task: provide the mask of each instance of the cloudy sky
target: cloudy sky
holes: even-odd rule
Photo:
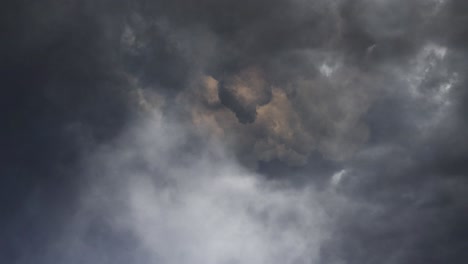
[[[468,77],[468,1],[461,0],[98,0],[34,1],[21,0],[4,3],[0,11],[0,80],[2,89],[0,119],[0,263],[31,264],[393,264],[468,263]]]

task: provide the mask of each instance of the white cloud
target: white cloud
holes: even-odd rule
[[[268,181],[240,166],[224,152],[218,143],[208,143],[193,153],[183,152],[184,144],[190,143],[186,128],[169,123],[162,117],[157,115],[151,121],[130,132],[117,144],[98,153],[91,160],[94,169],[99,171],[107,178],[95,190],[102,196],[113,197],[101,203],[96,202],[95,196],[88,196],[87,206],[98,208],[117,208],[113,227],[128,230],[137,238],[138,246],[146,252],[155,263],[168,264],[219,264],[226,263],[259,264],[318,263],[320,247],[327,235],[326,217],[323,208],[320,204],[320,194],[311,186],[300,189],[281,185],[272,181]]]
[[[347,174],[347,170],[343,169],[333,174],[331,178],[331,185],[333,186],[337,186],[342,181],[343,177]]]

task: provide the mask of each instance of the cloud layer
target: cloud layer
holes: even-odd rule
[[[0,205],[3,212],[0,222],[0,263],[317,263],[467,263],[467,168],[468,144],[465,133],[468,127],[467,110],[468,6],[464,0],[294,0],[252,1],[212,0],[190,1],[103,0],[63,1],[48,0],[40,4],[17,0],[0,8],[0,66],[3,88],[0,135]]]
[[[93,184],[92,190],[84,192],[81,207],[83,214],[79,219],[98,217],[112,230],[124,230],[137,240],[132,251],[119,253],[103,263],[110,263],[126,254],[132,256],[138,248],[148,260],[142,263],[302,263],[319,260],[322,241],[327,238],[327,215],[319,201],[325,197],[311,186],[299,189],[266,180],[236,163],[216,142],[208,141],[194,153],[188,151],[181,155],[179,148],[183,148],[189,139],[186,133],[191,128],[172,125],[157,115],[118,140],[116,144],[97,153],[89,159],[88,174],[101,175],[99,184],[93,179],[89,179]],[[85,229],[73,227],[67,237],[84,238],[89,227],[85,224]],[[84,257],[76,261],[74,256],[65,256],[67,262],[79,261],[96,262],[94,258]],[[65,237],[65,245],[70,241]]]

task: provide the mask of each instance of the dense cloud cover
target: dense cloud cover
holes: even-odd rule
[[[0,143],[0,206],[0,263],[141,263],[182,264],[287,263],[340,264],[371,263],[468,263],[468,141],[465,135],[468,128],[468,2],[461,0],[260,0],[244,1],[222,0],[109,0],[29,1],[6,2],[0,10],[0,69],[2,81]]]

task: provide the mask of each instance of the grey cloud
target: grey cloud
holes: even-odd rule
[[[243,71],[239,74],[222,80],[218,85],[218,95],[220,100],[223,104],[234,112],[241,123],[250,123],[255,122],[257,107],[267,104],[271,99],[271,90],[261,71],[255,68],[250,68]]]
[[[298,189],[281,182],[269,182],[261,176],[240,166],[226,150],[215,141],[209,140],[195,152],[180,152],[190,141],[191,128],[172,122],[154,111],[152,116],[137,124],[110,145],[104,147],[86,159],[86,180],[93,184],[82,189],[75,219],[70,221],[70,225],[55,242],[64,252],[50,251],[47,258],[58,258],[68,263],[77,263],[82,260],[105,263],[119,262],[121,258],[146,263],[190,263],[194,262],[219,263],[304,263],[320,260],[320,247],[328,236],[327,217],[320,201],[327,195],[310,186]],[[101,239],[106,243],[115,244],[123,236],[128,236],[133,243],[124,251],[114,253],[102,250],[108,248],[90,247],[88,240],[95,241]],[[89,234],[96,225],[103,231]],[[108,237],[107,230],[116,237]],[[94,175],[101,175],[95,180]]]
[[[194,95],[190,90],[200,90],[198,82],[207,76],[216,80],[219,102],[234,113],[241,124],[232,124],[233,120],[225,116],[225,112],[219,108],[199,110],[198,99],[184,102],[192,106],[197,116],[207,114],[216,131],[236,128],[230,138],[237,137],[238,132],[247,133],[246,148],[240,147],[240,153],[247,152],[253,141],[257,161],[278,159],[291,164],[305,164],[308,155],[317,150],[327,157],[338,160],[347,158],[368,140],[368,127],[362,119],[388,81],[395,77],[386,67],[406,67],[406,60],[426,48],[431,34],[424,31],[432,21],[440,17],[445,3],[436,1],[425,4],[418,1],[403,2],[393,1],[368,2],[364,1],[308,2],[301,1],[264,3],[256,2],[247,7],[237,3],[216,3],[208,1],[196,6],[188,5],[176,12],[174,5],[161,6],[156,2],[148,5],[139,18],[148,23],[156,25],[164,24],[168,30],[165,37],[184,62],[170,73],[177,73],[177,80],[184,82],[184,93]],[[268,107],[273,98],[272,89],[283,90],[291,108],[289,116],[290,124],[295,123],[291,136],[297,138],[297,142],[277,135],[265,121],[255,121],[259,110],[266,113],[266,109],[276,109],[279,105]],[[172,68],[160,59],[148,64],[148,69]],[[155,72],[150,75],[159,79],[172,75]],[[195,14],[211,9],[208,16],[199,17]],[[150,30],[147,35],[161,35],[155,30]],[[193,31],[205,33],[196,36],[188,32]],[[192,68],[189,75],[183,73],[186,68]],[[398,57],[404,60],[392,60],[390,56]],[[208,51],[197,43],[207,45]],[[140,44],[160,50],[156,46]],[[224,20],[223,15],[230,18],[229,22]],[[362,40],[351,39],[362,36]],[[430,78],[423,77],[428,83]],[[156,16],[161,13],[161,20]],[[308,143],[300,144],[303,140]]]
[[[2,81],[1,174],[1,220],[0,263],[133,263],[215,261],[267,262],[320,263],[466,263],[466,183],[468,146],[465,134],[467,127],[467,51],[466,0],[442,0],[236,1],[47,1],[41,4],[19,1],[6,4],[0,9],[2,40],[0,47]],[[165,118],[151,124],[154,109]],[[244,222],[246,229],[239,228],[235,221]],[[248,253],[235,254],[241,248]],[[291,247],[296,242],[305,247]]]

